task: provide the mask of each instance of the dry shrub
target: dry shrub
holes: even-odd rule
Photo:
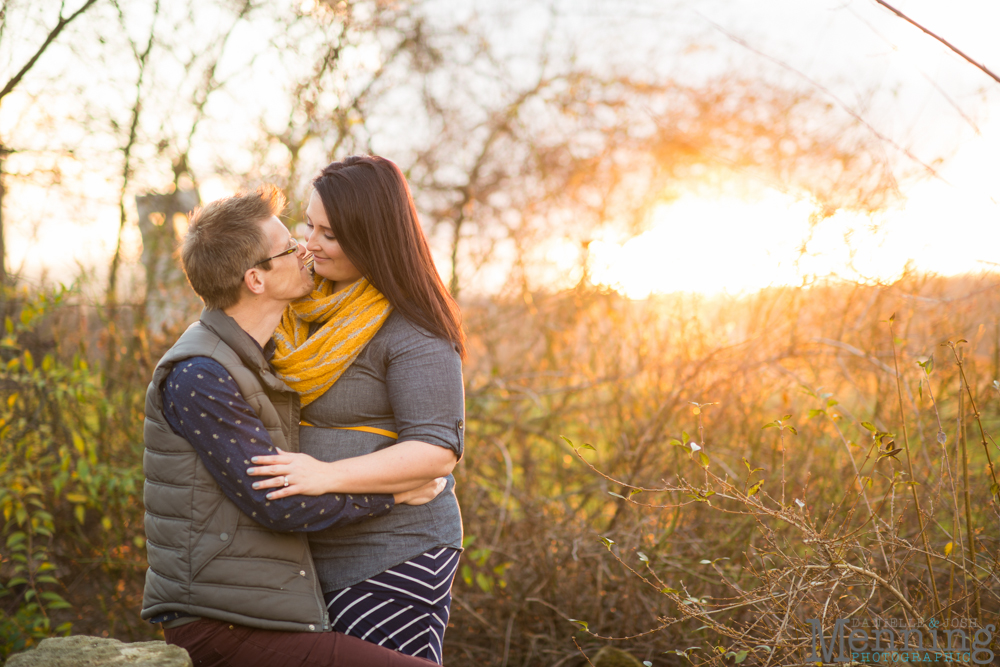
[[[975,401],[994,460],[1000,366],[1000,312],[996,277],[944,278],[909,276],[889,286],[822,284],[806,289],[776,288],[741,298],[673,296],[636,302],[588,287],[511,302],[488,299],[464,305],[472,352],[466,365],[468,454],[457,470],[468,547],[459,572],[446,648],[450,665],[583,665],[598,648],[610,642],[656,664],[802,664],[810,650],[810,618],[822,619],[827,643],[837,617],[879,620],[997,623],[997,507],[970,397]],[[73,632],[139,640],[158,632],[138,618],[145,561],[141,543],[141,406],[151,365],[179,331],[148,341],[124,309],[110,323],[72,297],[25,293],[3,303],[11,322],[0,348],[0,503],[4,508],[0,624],[5,650],[29,644],[71,622]],[[939,602],[934,600],[910,482],[915,480]],[[961,353],[969,387],[962,386],[947,340]],[[900,382],[898,387],[888,317],[893,314]],[[972,565],[969,524],[977,556]]]
[[[996,276],[948,279],[910,275],[890,286],[820,284],[807,289],[773,288],[745,298],[674,296],[635,302],[592,290],[533,296],[532,303],[467,305],[472,355],[466,369],[470,452],[459,484],[467,534],[476,537],[458,581],[448,645],[453,663],[504,665],[586,664],[572,637],[591,655],[610,638],[634,637],[619,645],[656,664],[805,664],[813,646],[809,618],[821,619],[826,644],[837,617],[854,623],[906,623],[945,645],[943,627],[931,632],[925,624],[997,624],[998,513],[985,453],[999,454],[988,433],[996,426],[1000,353]],[[962,385],[948,339],[963,358],[969,386]],[[982,446],[970,396],[981,414],[987,446]],[[888,320],[893,312],[899,393]],[[977,562],[972,564],[967,520],[971,520]],[[963,468],[970,472],[967,517]],[[938,600],[927,576],[930,561]]]

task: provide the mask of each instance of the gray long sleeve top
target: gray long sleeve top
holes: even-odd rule
[[[314,426],[302,426],[300,432],[300,450],[322,461],[332,461],[364,455],[404,441],[417,441],[451,449],[461,458],[464,450],[464,394],[460,355],[452,344],[407,321],[401,314],[393,312],[354,362],[328,391],[302,410],[301,419]],[[396,505],[390,514],[355,525],[328,529],[309,534],[310,545],[324,593],[356,584],[435,547],[461,548],[462,538],[461,514],[454,492],[454,478],[449,475],[446,490],[429,503],[422,506]],[[398,439],[372,433],[332,428],[366,426],[398,433]]]

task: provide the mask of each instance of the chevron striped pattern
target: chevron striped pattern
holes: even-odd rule
[[[333,629],[413,656],[426,658],[442,665],[442,644],[450,613],[451,587],[458,563],[460,551],[452,548],[441,548],[428,552],[379,574],[354,586],[325,594]]]

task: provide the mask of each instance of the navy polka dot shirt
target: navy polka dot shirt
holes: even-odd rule
[[[251,485],[268,477],[251,477],[246,474],[253,456],[275,454],[276,450],[263,424],[222,365],[208,357],[193,357],[175,364],[161,389],[166,419],[173,431],[190,442],[224,493],[239,509],[265,527],[282,532],[312,532],[336,526],[342,526],[389,513],[394,503],[393,496],[378,494],[327,494],[315,497],[298,495],[269,501],[265,496],[271,489],[254,490]]]

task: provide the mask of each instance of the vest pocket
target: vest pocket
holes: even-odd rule
[[[233,503],[224,498],[213,514],[209,519],[192,539],[191,552],[191,577],[192,581],[196,580],[199,574],[209,562],[216,557],[232,543],[236,533],[240,511]]]

